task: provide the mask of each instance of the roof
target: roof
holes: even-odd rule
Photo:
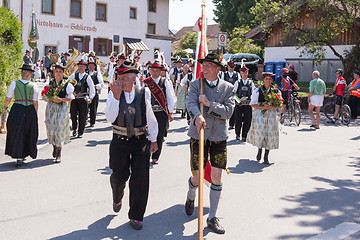
[[[220,33],[220,24],[214,24],[212,25],[208,25],[207,28],[207,38],[217,38],[218,34],[219,31]],[[187,33],[185,32],[196,32],[193,30],[194,26],[187,26],[182,28],[177,32],[176,32],[174,41],[180,40],[181,37]]]

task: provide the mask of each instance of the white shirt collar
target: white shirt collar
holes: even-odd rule
[[[161,76],[160,76],[156,79],[155,79],[152,77],[154,81],[158,84],[160,80]]]
[[[214,81],[210,81],[206,79],[206,80],[210,86],[216,86],[219,80],[217,79]]]
[[[129,104],[133,102],[135,95],[135,87],[132,92],[129,93],[124,91],[125,95],[126,102]]]

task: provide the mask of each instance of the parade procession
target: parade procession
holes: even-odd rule
[[[178,0],[94,1],[72,0],[62,3],[55,0],[43,0],[35,2],[5,0],[0,7],[1,24],[0,35],[0,81],[1,85],[0,166],[0,239],[112,239],[141,240],[193,239],[270,240],[277,239],[360,240],[360,134],[359,130],[360,92],[360,18],[352,12],[353,4],[347,1],[328,1],[278,1],[278,8],[266,1],[244,0]],[[345,8],[349,17],[340,19],[332,11],[345,15]]]

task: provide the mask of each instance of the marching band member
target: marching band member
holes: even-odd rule
[[[90,127],[94,127],[94,126],[96,119],[97,111],[99,100],[99,94],[100,94],[103,87],[104,86],[103,77],[100,71],[96,71],[96,67],[97,65],[94,59],[90,58],[88,64],[89,74],[93,82],[95,89],[95,95],[93,99],[89,105],[90,115]]]

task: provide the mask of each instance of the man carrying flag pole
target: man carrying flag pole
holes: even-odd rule
[[[191,117],[190,126],[188,132],[188,136],[190,137],[191,167],[193,174],[188,181],[189,188],[185,205],[185,210],[187,215],[192,215],[194,210],[194,202],[196,194],[196,189],[199,187],[198,239],[203,239],[203,226],[202,228],[203,216],[203,169],[207,162],[208,153],[210,153],[211,171],[210,208],[209,216],[207,219],[207,226],[217,233],[224,234],[225,230],[220,224],[219,220],[216,215],[222,188],[222,184],[221,180],[222,170],[226,170],[227,158],[227,141],[228,135],[226,119],[231,117],[235,106],[233,93],[234,89],[233,85],[218,78],[218,72],[224,68],[216,54],[208,54],[205,58],[205,4],[203,0],[202,9],[202,14],[200,22],[201,38],[198,54],[198,60],[196,64],[196,80],[191,82],[186,100],[186,106]]]

